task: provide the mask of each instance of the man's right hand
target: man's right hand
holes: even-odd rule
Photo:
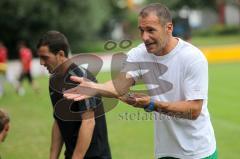
[[[87,79],[82,77],[72,76],[71,75],[70,79],[75,82],[79,83],[79,85],[75,87],[68,90],[64,91],[64,97],[68,99],[75,100],[73,101],[78,101],[82,100],[95,96],[97,93],[97,91],[94,86],[97,84]]]

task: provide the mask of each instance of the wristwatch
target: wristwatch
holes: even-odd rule
[[[154,111],[154,106],[155,104],[153,99],[151,99],[149,105],[146,105],[144,108],[144,109],[146,112],[150,112]]]

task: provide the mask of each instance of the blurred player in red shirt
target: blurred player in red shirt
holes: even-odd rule
[[[33,78],[31,72],[32,57],[32,53],[31,49],[27,47],[25,42],[23,41],[22,41],[18,43],[19,53],[20,60],[22,67],[22,71],[18,80],[19,80],[19,83],[17,87],[17,93],[20,95],[24,95],[25,93],[25,91],[23,87],[22,88],[22,83],[25,78],[27,78],[29,82],[34,90],[38,90],[37,89],[33,80]]]
[[[4,92],[4,88],[3,84],[6,77],[7,65],[7,61],[8,51],[6,47],[4,46],[3,42],[0,41],[0,99],[3,96]]]

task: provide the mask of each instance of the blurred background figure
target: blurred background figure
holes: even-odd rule
[[[3,142],[7,136],[8,132],[10,128],[10,124],[8,123],[10,123],[10,119],[8,113],[1,109],[0,110],[0,142]]]
[[[191,30],[188,20],[189,22],[188,18],[176,17],[173,20],[174,28],[173,32],[173,36],[181,38],[186,41],[190,42],[191,40]]]
[[[6,77],[7,65],[7,57],[8,51],[6,47],[5,47],[3,42],[0,41],[0,99],[3,96],[4,92],[4,82]]]
[[[18,80],[17,89],[17,91],[18,95],[23,96],[25,93],[25,91],[23,87],[22,88],[22,83],[25,78],[26,78],[31,85],[34,90],[37,91],[37,87],[33,79],[33,77],[31,73],[32,56],[32,52],[30,48],[28,48],[25,41],[20,41],[18,44],[18,48],[19,56],[22,68],[22,71]]]

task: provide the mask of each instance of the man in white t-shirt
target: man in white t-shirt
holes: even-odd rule
[[[187,159],[210,158],[217,158],[215,138],[207,107],[208,87],[208,63],[201,51],[192,45],[178,38],[172,36],[173,26],[170,11],[162,4],[151,4],[141,10],[139,17],[139,22],[138,27],[140,31],[143,43],[129,51],[126,64],[123,70],[115,79],[102,84],[97,84],[84,78],[72,77],[72,80],[80,83],[79,86],[65,92],[64,96],[69,99],[80,100],[91,97],[96,94],[101,94],[102,96],[119,98],[127,103],[136,107],[143,108],[149,112],[154,111],[155,117],[155,158],[178,158]],[[131,86],[135,84],[139,80],[143,80],[147,87],[148,91],[148,95],[138,93],[125,95]],[[80,91],[84,88],[84,92]]]

